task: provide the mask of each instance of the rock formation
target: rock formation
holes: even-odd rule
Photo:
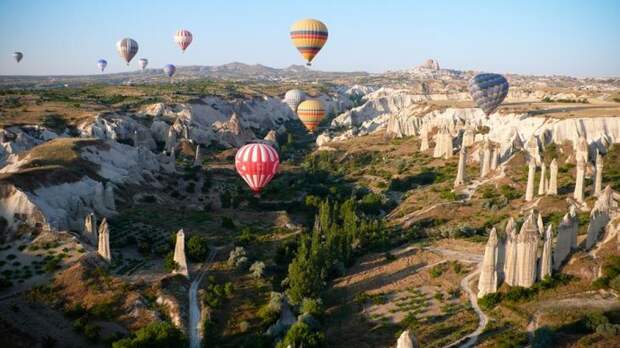
[[[556,271],[560,268],[566,258],[570,253],[572,249],[576,247],[576,236],[578,229],[578,220],[574,208],[571,211],[564,215],[564,216],[558,227],[557,236],[555,242],[553,253],[553,267]]]
[[[538,141],[538,139],[536,136],[532,135],[527,142],[525,146],[528,156],[529,159],[534,159],[536,164],[541,163],[541,158],[540,149]]]
[[[105,186],[104,195],[104,200],[106,208],[112,211],[115,211],[116,209],[114,194],[114,187],[112,183],[110,182],[106,182]]]
[[[580,134],[578,139],[574,146],[575,154],[575,162],[579,164],[579,161],[584,161],[582,162],[587,163],[589,159],[589,151],[588,143],[584,135]]]
[[[140,146],[139,137],[138,131],[136,129],[133,133],[132,140],[133,142],[133,146],[138,147],[136,146]]]
[[[169,153],[173,152],[176,148],[177,144],[177,135],[176,131],[173,127],[169,127],[166,139],[165,146],[165,151]]]
[[[452,137],[450,134],[448,129],[445,126],[441,128],[440,132],[436,134],[435,139],[435,146],[433,154],[433,157],[438,158],[442,158],[448,159],[452,157],[453,153],[453,148]]]
[[[551,162],[549,167],[550,171],[549,181],[547,191],[547,195],[557,195],[558,191],[557,190],[557,183],[558,169],[557,160],[554,158]]]
[[[276,131],[272,129],[266,135],[263,140],[274,146],[278,147],[277,134],[277,132]]]
[[[544,241],[542,254],[540,262],[540,269],[539,276],[541,280],[548,276],[551,276],[552,270],[552,247],[553,237],[552,226],[553,225],[549,224],[545,232],[544,237]]]
[[[534,183],[536,168],[536,163],[535,161],[532,157],[529,161],[529,167],[527,183],[526,190],[525,201],[530,201],[533,199],[534,195]]]
[[[498,261],[499,247],[496,229],[494,227],[490,232],[488,241],[487,242],[482,263],[478,286],[478,296],[479,298],[489,293],[493,293],[497,291],[498,283],[498,266],[497,268]]]
[[[397,343],[396,348],[419,348],[419,345],[416,339],[413,334],[411,334],[409,330],[405,330],[400,336],[397,341]]]
[[[513,286],[517,284],[517,269],[516,271],[517,263],[516,264],[517,257],[517,227],[514,220],[511,216],[507,222],[506,229],[506,247],[505,251],[504,274],[504,280],[508,285]]]
[[[201,150],[201,146],[199,143],[196,148],[195,155],[195,157],[193,165],[196,167],[201,167],[202,165],[203,160]]]
[[[582,203],[584,200],[584,189],[585,167],[585,161],[583,161],[581,157],[578,157],[576,169],[576,181],[574,193],[574,199],[578,202]]]
[[[426,129],[422,129],[420,136],[421,140],[420,151],[423,152],[427,151],[429,149],[429,145],[428,132]]]
[[[475,140],[475,132],[473,128],[469,127],[467,127],[464,132],[462,140],[461,147],[468,147],[474,144]]]
[[[491,145],[487,138],[484,143],[482,149],[481,169],[480,170],[480,178],[483,178],[487,176],[490,170],[491,154]]]
[[[598,197],[590,214],[590,220],[587,231],[587,237],[585,246],[586,250],[592,248],[600,238],[602,232],[609,222],[611,213],[618,206],[614,199],[613,195],[614,193],[610,186],[607,186]]]
[[[98,254],[104,259],[109,262],[111,262],[111,254],[109,242],[109,228],[106,217],[105,219],[104,217],[98,231]]]
[[[545,195],[545,194],[547,190],[546,171],[546,166],[544,162],[541,162],[541,173],[540,178],[538,191],[538,195]]]
[[[385,137],[388,138],[402,138],[404,137],[400,122],[398,118],[394,115],[392,115],[389,119],[387,123],[387,126],[385,132]]]
[[[516,286],[529,287],[535,283],[537,274],[537,260],[538,244],[540,239],[540,235],[537,224],[534,220],[534,213],[532,212],[528,217],[522,226],[517,239],[516,275]]]
[[[177,233],[176,237],[176,241],[174,254],[173,259],[176,263],[177,267],[174,271],[174,273],[180,274],[184,276],[189,278],[188,268],[187,263],[185,252],[185,241],[184,232],[181,228]]]
[[[497,169],[499,162],[499,149],[497,146],[493,146],[492,148],[491,157],[490,169],[493,171]]]
[[[466,176],[466,166],[467,152],[467,148],[463,146],[462,146],[459,153],[459,159],[456,178],[454,183],[454,187],[460,186],[465,184],[467,179]]]
[[[94,246],[98,243],[97,231],[97,225],[96,218],[95,214],[91,212],[85,217],[83,231],[83,235],[88,243]]]
[[[594,191],[594,195],[598,196],[600,193],[602,189],[602,181],[603,163],[603,159],[599,151],[597,149],[596,155],[595,170]]]

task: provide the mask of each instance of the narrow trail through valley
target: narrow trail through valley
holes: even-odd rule
[[[202,339],[201,326],[201,314],[198,295],[199,286],[211,263],[214,259],[217,253],[217,249],[212,249],[209,254],[204,264],[194,280],[192,282],[189,291],[189,322],[188,326],[189,336],[189,348],[200,348]]]

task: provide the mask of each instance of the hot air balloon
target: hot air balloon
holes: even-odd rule
[[[251,190],[257,194],[269,183],[276,173],[279,165],[279,156],[277,152],[272,146],[261,143],[251,143],[240,148],[237,152],[235,158],[235,166],[238,173],[245,181],[249,186]]]
[[[470,94],[477,106],[482,109],[487,116],[496,111],[496,110],[508,94],[509,86],[508,82],[502,75],[491,73],[482,73],[474,76],[469,82],[468,86]]]
[[[179,29],[176,33],[174,37],[174,39],[177,44],[182,50],[183,53],[186,49],[191,43],[193,39],[193,36],[191,32],[187,30],[183,29]]]
[[[312,134],[326,114],[323,104],[320,100],[316,99],[311,99],[302,102],[298,105],[297,110],[297,114],[299,118],[304,125]]]
[[[129,63],[138,51],[138,44],[135,40],[128,38],[124,38],[116,43],[116,47],[119,54],[127,63],[128,66]]]
[[[297,108],[300,103],[305,99],[305,93],[302,91],[298,89],[293,89],[288,91],[287,91],[284,97],[284,101],[291,109],[294,113],[297,111]]]
[[[168,77],[172,78],[176,71],[176,67],[175,66],[171,64],[168,64],[164,66],[163,70],[164,72]]]
[[[144,58],[140,58],[138,62],[141,70],[144,71],[146,67],[148,64],[148,59]]]
[[[328,31],[326,25],[320,21],[313,19],[304,19],[293,24],[290,30],[290,36],[294,46],[297,48],[307,62],[307,65],[310,66],[313,59],[318,53],[324,45],[328,37]]]
[[[21,61],[23,57],[23,53],[21,52],[14,52],[12,55],[13,57],[16,61],[18,63]]]
[[[99,59],[97,62],[97,64],[101,72],[103,72],[106,67],[108,63],[107,62],[105,59]]]

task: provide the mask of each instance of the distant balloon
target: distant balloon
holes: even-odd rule
[[[301,102],[298,106],[297,109],[297,114],[300,120],[309,131],[313,133],[320,123],[326,113],[323,104],[320,100],[316,99],[312,99]]]
[[[101,72],[103,72],[105,69],[108,63],[107,62],[105,59],[99,59],[97,62],[97,64]]]
[[[140,69],[144,71],[146,67],[148,64],[148,59],[144,58],[140,58],[138,62]]]
[[[171,64],[168,64],[164,66],[163,70],[166,75],[171,78],[175,73],[176,72],[176,68],[175,66]]]
[[[13,57],[16,61],[18,63],[21,61],[23,57],[23,53],[21,52],[14,52],[12,55]]]
[[[325,24],[320,21],[313,19],[305,19],[294,23],[290,30],[290,36],[294,46],[295,46],[307,62],[308,67],[310,65],[313,59],[318,53],[327,41],[328,35],[328,30]]]
[[[302,91],[298,89],[294,89],[287,91],[284,97],[284,101],[291,109],[296,114],[298,105],[305,99],[305,93]]]
[[[137,53],[139,48],[138,43],[134,40],[130,38],[124,38],[116,43],[116,47],[119,54],[127,63],[127,66],[132,59]]]
[[[187,30],[183,29],[179,29],[176,33],[174,37],[174,39],[177,44],[182,50],[183,53],[186,49],[191,43],[193,39],[193,36],[191,32]]]
[[[252,143],[241,147],[237,152],[235,158],[235,166],[238,173],[255,193],[258,193],[269,183],[276,173],[279,165],[279,156],[277,152],[272,146],[261,143]]]
[[[473,77],[469,82],[468,86],[470,95],[478,107],[482,109],[487,116],[495,112],[508,94],[509,86],[508,82],[503,75],[491,73],[481,73]]]

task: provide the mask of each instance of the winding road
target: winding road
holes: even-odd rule
[[[198,296],[198,292],[200,284],[209,267],[210,264],[214,259],[217,253],[217,249],[212,249],[207,257],[205,263],[199,271],[196,277],[192,282],[189,291],[189,323],[188,327],[189,333],[189,348],[200,348],[201,346],[202,337],[201,328],[202,324],[200,320],[201,314]]]

